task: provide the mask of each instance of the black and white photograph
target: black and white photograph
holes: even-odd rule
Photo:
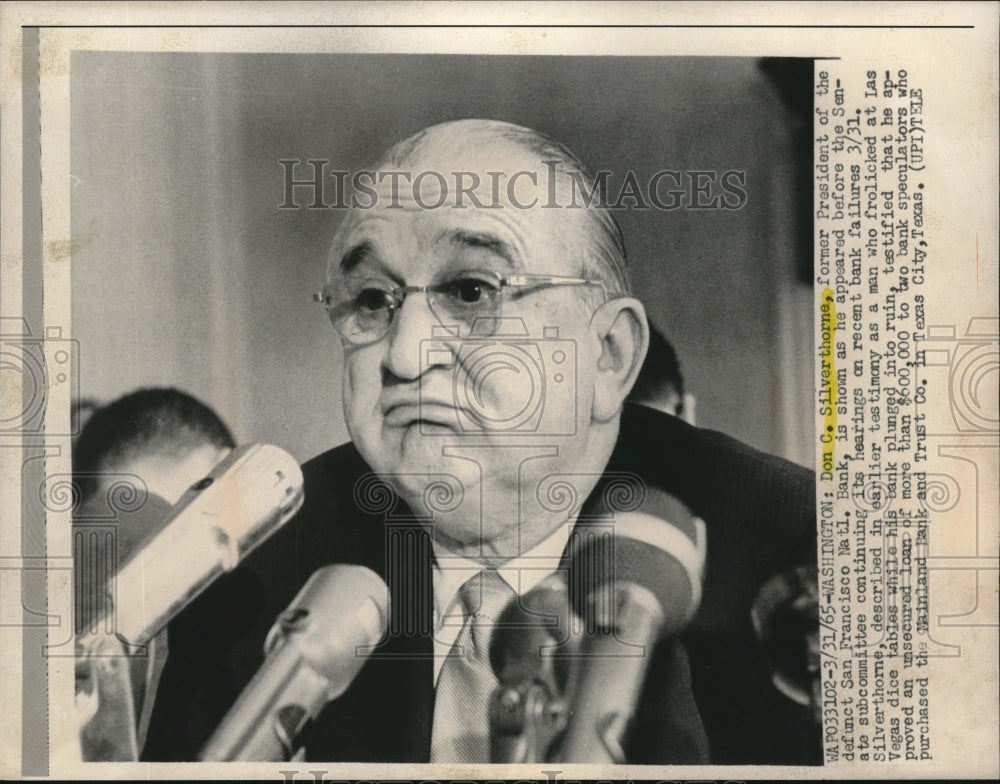
[[[816,649],[815,504],[809,463],[811,350],[782,336],[811,324],[809,179],[812,60],[805,59],[335,55],[74,53],[71,104],[74,237],[92,226],[94,239],[73,258],[73,325],[81,347],[81,398],[94,406],[75,444],[74,469],[105,494],[129,474],[172,505],[239,442],[273,443],[304,463],[303,509],[167,626],[164,669],[141,689],[152,705],[141,760],[276,760],[304,748],[306,760],[389,762],[819,763],[819,726],[813,722],[810,647]],[[316,628],[270,631],[291,605],[308,611]],[[309,601],[338,605],[327,621]],[[300,676],[280,663],[294,650]]]
[[[868,762],[873,777],[945,763],[947,692],[926,675],[995,637],[995,554],[981,544],[996,525],[987,462],[938,470],[957,450],[990,448],[996,428],[996,319],[983,288],[963,318],[931,303],[946,288],[933,210],[948,196],[933,171],[929,70],[844,59],[805,21],[809,45],[754,45],[754,35],[796,35],[777,21],[747,27],[740,47],[705,38],[711,25],[674,23],[670,48],[624,22],[559,27],[552,13],[603,4],[525,4],[508,26],[471,23],[469,4],[411,4],[393,21],[352,24],[21,26],[19,99],[23,246],[16,319],[4,312],[4,372],[20,395],[3,420],[23,522],[5,546],[23,573],[17,636],[20,777],[100,770],[312,780],[368,775],[477,778],[654,775],[669,771],[813,778]],[[996,280],[995,223],[976,232],[976,283]],[[975,505],[976,534],[943,540],[940,520]],[[959,409],[970,427],[942,431],[934,418]],[[337,4],[304,4],[303,19],[321,14]]]

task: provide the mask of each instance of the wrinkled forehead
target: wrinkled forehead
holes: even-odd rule
[[[494,254],[516,271],[572,274],[579,263],[579,241],[583,230],[579,218],[558,205],[568,203],[561,196],[567,184],[556,172],[556,164],[508,143],[475,148],[459,144],[452,149],[441,149],[439,145],[403,158],[389,156],[370,172],[355,173],[349,211],[335,238],[329,257],[328,278],[357,264],[360,256],[391,256],[396,253],[411,258],[444,248],[473,249]]]

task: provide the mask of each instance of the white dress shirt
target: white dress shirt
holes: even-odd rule
[[[442,547],[435,540],[433,544],[435,559],[433,569],[434,591],[434,681],[436,685],[443,664],[465,621],[458,593],[465,582],[488,567],[464,557],[456,555]],[[529,551],[508,561],[496,570],[519,597],[523,595],[557,570],[574,523],[566,522],[557,527],[549,536]]]

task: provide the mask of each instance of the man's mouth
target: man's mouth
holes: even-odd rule
[[[458,424],[457,411],[453,405],[440,403],[429,403],[425,401],[417,403],[401,403],[391,405],[384,410],[383,420],[387,425],[397,427],[405,427],[414,425],[427,426],[437,426],[450,429],[454,429]]]

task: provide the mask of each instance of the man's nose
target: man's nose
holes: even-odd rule
[[[388,349],[383,363],[388,371],[402,380],[415,380],[430,367],[450,364],[453,360],[453,350],[446,341],[441,340],[442,328],[439,321],[430,309],[425,292],[410,292],[398,309],[388,338]]]

